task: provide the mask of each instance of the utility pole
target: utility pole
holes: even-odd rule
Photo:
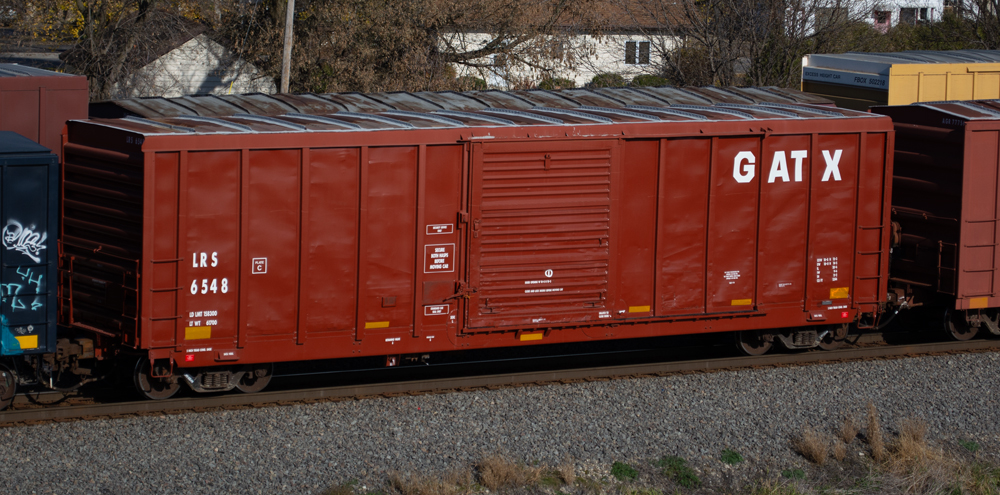
[[[287,4],[284,34],[284,41],[282,62],[281,93],[288,93],[289,89],[290,68],[293,38],[294,5],[296,0],[288,0]]]

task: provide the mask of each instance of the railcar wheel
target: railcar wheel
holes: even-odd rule
[[[1000,309],[996,308],[981,309],[980,317],[982,321],[982,325],[984,325],[989,333],[987,336],[994,335],[1000,335],[993,332],[1000,330]]]
[[[273,365],[269,363],[265,364],[257,365],[250,371],[243,376],[235,388],[245,393],[254,393],[259,392],[265,388],[270,382],[273,372]]]
[[[17,380],[15,375],[8,366],[0,363],[0,410],[2,410],[9,406],[13,401],[16,391]]]
[[[978,332],[979,328],[971,326],[967,321],[963,311],[949,309],[944,312],[944,328],[949,337],[957,341],[966,341],[972,339]]]
[[[175,380],[170,380],[151,376],[151,367],[149,359],[143,357],[138,360],[134,370],[134,383],[137,390],[143,397],[154,400],[161,400],[170,398],[177,393],[180,388],[180,383]]]
[[[825,337],[819,341],[819,347],[824,350],[834,350],[839,348],[845,343],[849,330],[847,323],[842,325],[833,325]]]
[[[742,353],[749,356],[757,356],[762,355],[769,351],[773,346],[773,340],[769,340],[767,335],[758,330],[748,330],[735,333],[737,346]]]

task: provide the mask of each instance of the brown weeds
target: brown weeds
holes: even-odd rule
[[[842,462],[846,456],[847,449],[845,444],[841,442],[834,442],[832,453],[835,460]]]
[[[873,403],[869,402],[867,409],[867,427],[865,437],[872,451],[872,456],[875,461],[881,463],[887,460],[887,451],[885,446],[877,409]]]
[[[567,457],[557,468],[557,472],[564,483],[568,485],[573,485],[576,479],[575,468],[574,464],[571,459]]]
[[[491,455],[480,461],[476,467],[478,471],[480,484],[494,491],[502,488],[523,486],[535,483],[541,478],[542,469],[529,467],[523,464],[514,462],[500,455]]]
[[[469,486],[473,484],[474,480],[471,469],[466,468],[449,472],[439,477],[428,475],[414,475],[406,476],[398,472],[393,472],[388,475],[388,482],[391,488],[402,495],[459,495],[467,492]]]
[[[843,443],[848,445],[852,443],[859,433],[859,428],[854,416],[849,414],[850,415],[845,416],[843,423],[837,433],[839,438],[843,441]]]
[[[825,463],[828,453],[828,442],[823,434],[806,425],[800,435],[793,438],[792,445],[794,449],[808,460],[816,464],[821,465]]]

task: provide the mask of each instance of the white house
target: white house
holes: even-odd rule
[[[265,75],[253,65],[243,60],[235,53],[201,33],[193,36],[173,47],[168,47],[165,53],[131,75],[126,83],[116,86],[113,98],[129,98],[150,96],[171,97],[198,94],[214,94],[275,93],[276,88],[273,78]]]
[[[485,80],[489,87],[499,89],[515,89],[534,85],[547,78],[560,78],[572,80],[578,88],[586,85],[598,74],[613,73],[623,76],[626,83],[637,75],[654,73],[660,65],[662,54],[671,48],[671,38],[647,36],[636,30],[630,32],[622,31],[594,35],[585,33],[551,36],[532,41],[536,46],[518,53],[521,58],[514,60],[504,55],[496,55],[476,62],[473,66],[455,65],[458,76],[470,76]],[[473,50],[484,45],[493,38],[490,33],[452,33],[447,36],[446,44],[464,51]]]

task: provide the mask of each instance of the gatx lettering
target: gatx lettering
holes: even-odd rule
[[[808,155],[808,150],[792,150],[787,152],[783,150],[773,153],[770,170],[767,183],[782,182],[801,182],[803,178],[803,164]],[[750,183],[755,176],[756,155],[750,151],[741,151],[734,156],[733,169],[733,178],[739,183]],[[843,150],[837,149],[835,150],[822,150],[825,168],[820,181],[842,181],[839,166]],[[792,163],[791,174],[789,166],[789,158]]]

